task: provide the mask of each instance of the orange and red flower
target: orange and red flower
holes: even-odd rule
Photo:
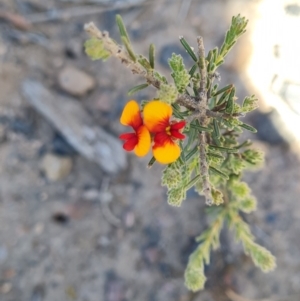
[[[185,137],[181,132],[185,125],[185,121],[176,122],[169,119],[172,117],[172,107],[168,104],[164,103],[160,101],[150,101],[144,108],[144,123],[150,132],[154,134],[153,155],[157,161],[163,164],[167,164],[171,163],[175,161],[179,158],[181,150],[179,146],[175,141],[179,139],[181,140],[185,138]]]
[[[143,125],[143,121],[141,115],[138,103],[134,100],[130,100],[125,106],[120,119],[121,124],[126,126],[130,126],[134,129],[134,133],[126,133],[119,135],[120,139],[125,140],[123,147],[126,151],[130,151],[134,150],[135,154],[138,156],[145,156],[148,152],[150,148],[151,144],[151,137],[149,131],[145,125]]]
[[[123,111],[120,121],[123,125],[130,126],[134,129],[135,133],[127,133],[120,135],[120,139],[125,140],[123,147],[125,150],[130,151],[134,150],[137,156],[142,156],[146,155],[151,145],[151,140],[150,131],[153,135],[153,140],[154,144],[152,148],[153,152],[153,155],[157,161],[163,164],[168,164],[174,162],[179,158],[181,150],[176,141],[184,139],[185,137],[181,132],[185,125],[185,121],[175,122],[177,121],[170,121],[172,114],[172,107],[168,104],[154,100],[145,105],[143,113],[144,115],[144,124],[137,102],[132,100],[128,102]]]

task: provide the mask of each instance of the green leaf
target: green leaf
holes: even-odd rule
[[[193,77],[194,74],[197,69],[198,65],[197,67],[197,64],[194,64],[190,70],[189,73],[190,77]]]
[[[245,198],[238,202],[238,206],[239,210],[244,211],[242,212],[249,213],[255,211],[257,207],[257,201],[253,196],[249,196]]]
[[[92,39],[87,40],[84,45],[86,54],[93,60],[96,60],[101,59],[104,61],[110,57],[110,53],[104,48],[103,41],[99,39],[95,38],[90,38]]]
[[[194,292],[196,292],[203,289],[206,281],[206,278],[204,274],[204,267],[202,264],[200,267],[196,268],[187,268],[184,275],[185,280],[185,284],[188,289]]]
[[[224,203],[223,195],[221,191],[216,189],[212,189],[212,194],[213,204],[217,206],[218,206]],[[219,241],[218,239],[215,243],[214,241],[213,248],[216,249],[219,245]]]
[[[125,38],[128,42],[130,45],[130,40],[125,26],[122,18],[119,14],[117,15],[116,16],[116,22],[119,29],[120,34],[121,38]]]
[[[204,127],[200,125],[198,120],[196,120],[195,123],[191,123],[190,126],[192,128],[196,129],[200,132],[204,131],[205,132],[212,132],[213,130],[209,128],[205,127]]]
[[[149,49],[149,62],[152,69],[154,69],[155,53],[155,46],[154,44],[150,44]]]
[[[220,154],[222,153],[217,153],[210,151],[208,151],[207,154],[208,156],[212,156],[223,160],[226,159]]]
[[[194,186],[201,178],[201,177],[202,176],[198,175],[196,176],[185,186],[185,190],[188,190]]]
[[[230,179],[229,178],[228,175],[223,172],[220,170],[212,166],[209,166],[209,170],[214,173],[222,177],[226,180]]]
[[[239,125],[241,126],[239,127],[241,127],[253,133],[257,133],[257,130],[253,127],[247,124],[243,123]]]
[[[219,106],[225,102],[229,96],[231,91],[231,89],[229,89],[225,91],[224,92],[220,98],[219,99],[217,103],[217,106]]]
[[[215,68],[216,68],[216,64],[212,61],[210,61],[207,67],[207,71],[210,73],[214,72]]]
[[[227,103],[225,110],[225,112],[229,114],[233,114],[234,110],[234,101],[235,93],[235,89],[233,86],[232,88],[229,95]]]
[[[273,271],[276,267],[276,261],[275,257],[271,254],[272,253],[263,247],[252,241],[248,241],[244,243],[244,247],[246,254],[250,255],[255,265],[259,267],[263,272],[268,272]]]
[[[130,43],[125,37],[121,37],[123,43],[131,59],[135,62],[136,62],[136,57]]]
[[[239,148],[247,147],[252,145],[252,143],[250,139],[245,140],[243,143],[239,144],[241,145],[236,146],[236,148],[241,149]]]
[[[185,147],[185,150],[189,150],[192,145],[193,145],[197,138],[198,132],[196,129],[191,126],[193,124],[191,123],[190,122],[189,127],[190,127],[187,133],[188,139],[188,141]]]
[[[218,47],[215,47],[213,50],[213,62],[215,62],[216,63],[218,55]]]
[[[141,55],[138,56],[138,61],[146,70],[150,70],[152,68],[149,62],[146,57],[145,57]]]
[[[183,63],[183,60],[181,55],[177,55],[173,53],[169,61],[170,68],[171,68],[173,72],[171,75],[173,77],[175,85],[176,86],[179,93],[184,93],[186,88],[189,84],[190,80],[190,75],[188,71],[186,69]]]
[[[162,75],[156,71],[155,72],[154,70],[153,75],[155,78],[156,79],[160,81],[161,83],[168,84],[168,82],[166,78]]]
[[[128,91],[128,96],[130,96],[139,91],[148,87],[150,85],[148,84],[140,84],[142,85],[138,85],[134,87]]]
[[[213,50],[210,50],[208,53],[207,57],[206,58],[206,59],[209,63],[212,59],[213,57]]]
[[[157,160],[153,157],[152,157],[149,162],[147,166],[149,168],[151,168],[156,161]]]
[[[192,151],[190,151],[187,155],[186,153],[185,160],[187,161],[193,157],[198,151],[198,149],[199,151],[198,146],[195,146]]]
[[[169,104],[173,104],[176,100],[178,95],[178,92],[175,86],[173,85],[163,84],[163,82],[160,86],[160,88],[157,93],[157,98],[164,102]]]
[[[230,186],[232,193],[234,194],[240,199],[247,197],[250,193],[251,190],[250,189],[247,183],[244,182],[234,181]]]
[[[222,152],[235,153],[239,152],[238,151],[238,149],[232,148],[223,147],[214,145],[209,145],[209,149],[216,150],[218,150]]]
[[[190,46],[185,39],[182,36],[179,38],[182,45],[185,49],[187,52],[195,62],[197,62],[197,58],[194,52]]]
[[[169,164],[164,170],[162,174],[162,185],[168,187],[168,189],[172,189],[177,188],[181,185],[182,181],[181,173],[181,169],[174,166],[174,164]]]
[[[172,206],[179,207],[180,207],[182,202],[186,197],[186,190],[181,187],[177,188],[174,188],[169,190],[168,193],[168,204]]]
[[[213,119],[213,121],[214,133],[215,137],[219,138],[220,136],[220,131],[218,123],[219,122],[215,119]]]
[[[264,161],[264,153],[261,151],[253,149],[248,149],[242,153],[242,158],[248,163],[254,166],[256,166],[258,167],[262,165]]]
[[[251,95],[253,96],[247,96],[244,100],[242,106],[242,112],[246,113],[255,110],[257,107],[258,109],[258,99],[254,96],[256,95]]]
[[[238,174],[242,172],[247,166],[246,162],[238,155],[234,154],[230,154],[227,159],[227,166],[234,174]]]
[[[214,96],[216,96],[226,91],[227,91],[231,92],[230,91],[233,87],[233,85],[231,84],[229,85],[228,85],[222,88],[215,93],[211,94]]]

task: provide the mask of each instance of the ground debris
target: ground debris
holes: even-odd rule
[[[58,83],[61,89],[71,95],[76,96],[83,96],[85,95],[94,88],[96,83],[94,78],[83,71],[73,67],[64,67],[66,68],[62,69],[58,75]]]
[[[25,80],[22,85],[22,91],[27,101],[51,123],[65,138],[73,148],[77,150],[79,154],[92,161],[98,163],[107,173],[116,173],[127,166],[125,153],[122,148],[121,142],[100,128],[96,127],[88,113],[83,109],[80,103],[66,97],[56,95],[52,93],[39,82],[31,80]]]
[[[41,168],[42,170],[45,174],[48,180],[55,181],[61,180],[70,174],[72,167],[72,160],[68,157],[63,157],[57,156],[53,154],[46,154],[43,159],[41,164]]]

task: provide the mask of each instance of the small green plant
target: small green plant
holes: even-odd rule
[[[122,134],[120,138],[125,140],[124,150],[133,151],[139,156],[145,156],[152,146],[153,156],[147,167],[151,167],[156,161],[166,165],[162,175],[162,184],[168,188],[168,203],[173,206],[180,206],[185,199],[187,190],[193,187],[200,195],[204,195],[211,222],[209,227],[195,240],[200,244],[190,256],[185,273],[185,283],[188,289],[196,291],[204,288],[205,282],[204,266],[210,262],[211,251],[219,247],[219,238],[222,227],[226,224],[234,231],[236,240],[242,242],[245,252],[262,271],[268,272],[274,269],[276,265],[275,257],[267,250],[256,243],[248,225],[242,218],[241,213],[249,213],[256,210],[256,200],[247,184],[241,180],[244,170],[259,167],[263,164],[264,158],[263,153],[253,148],[250,140],[241,141],[240,137],[244,129],[256,133],[256,128],[242,122],[240,118],[257,108],[257,100],[255,96],[247,96],[241,104],[236,103],[235,88],[232,84],[220,88],[215,82],[220,78],[217,70],[240,36],[245,32],[247,20],[239,15],[232,18],[231,24],[220,49],[214,48],[206,54],[202,37],[197,38],[198,49],[196,53],[184,38],[180,36],[180,42],[190,56],[193,63],[191,68],[187,69],[180,55],[173,53],[169,60],[173,83],[168,82],[165,76],[155,70],[155,46],[150,44],[148,57],[135,53],[120,15],[116,16],[123,47],[110,38],[108,32],[102,32],[91,23],[85,25],[85,30],[93,37],[85,43],[86,54],[93,60],[100,59],[106,60],[110,56],[115,57],[135,74],[142,76],[146,82],[129,90],[129,96],[151,85],[157,89],[157,94],[153,99],[142,104],[142,110],[133,99],[125,106],[121,119],[121,124],[133,127],[133,133]]]

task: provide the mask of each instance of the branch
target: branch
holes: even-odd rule
[[[207,93],[206,89],[207,81],[207,74],[205,58],[205,52],[204,45],[202,37],[199,36],[197,39],[198,47],[199,60],[198,64],[201,78],[200,80],[199,95],[199,101],[198,106],[200,126],[206,127],[209,122],[209,119],[206,114],[208,110],[207,103]],[[206,132],[201,132],[199,136],[200,163],[200,174],[202,175],[203,183],[203,192],[205,196],[207,206],[208,205],[212,205],[213,201],[211,191],[211,185],[209,179],[209,171],[207,162],[206,149]]]
[[[93,22],[84,25],[85,31],[89,33],[93,37],[97,38],[103,41],[104,46],[108,52],[112,55],[120,59],[123,64],[132,71],[133,74],[138,74],[142,76],[146,79],[148,83],[152,85],[158,89],[160,88],[160,81],[154,78],[153,74],[151,72],[147,72],[138,62],[133,62],[128,54],[122,46],[115,43],[109,36],[109,32],[102,32],[97,28]]]

